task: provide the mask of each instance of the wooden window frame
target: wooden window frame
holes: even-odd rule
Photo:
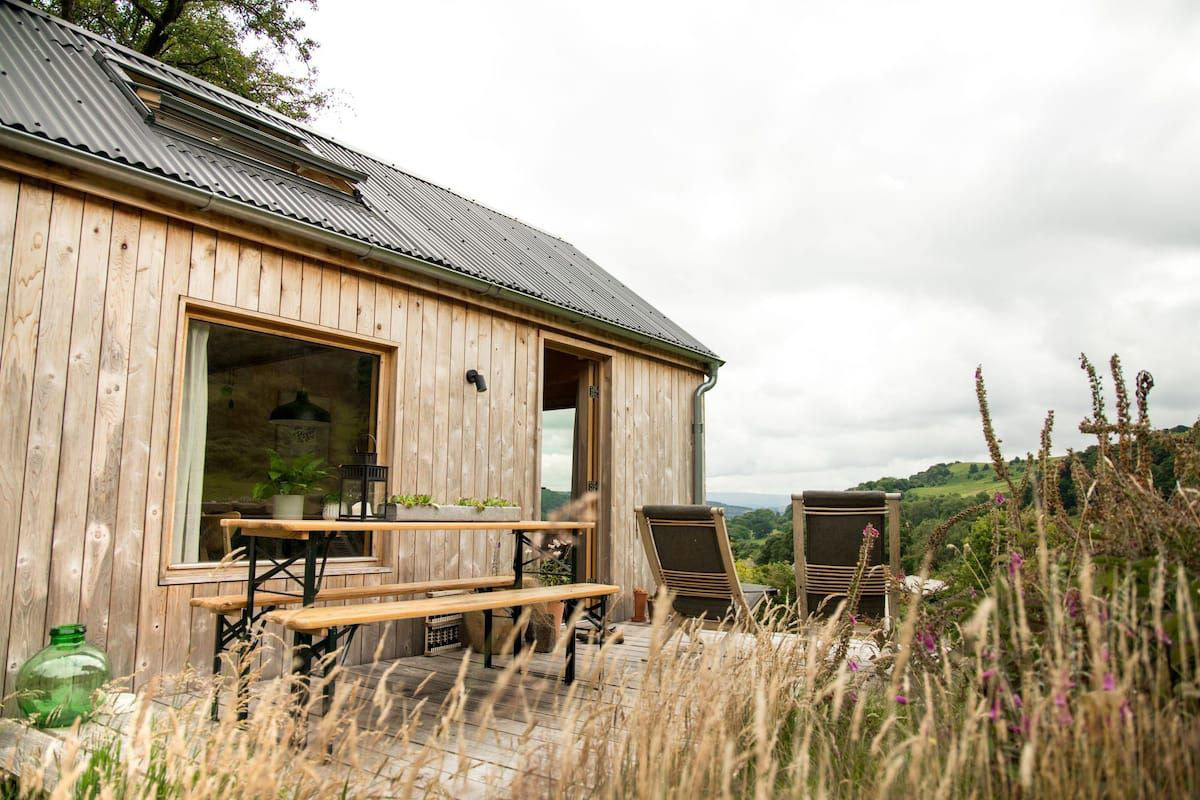
[[[172,380],[170,428],[168,442],[168,461],[159,565],[159,585],[245,581],[247,577],[247,565],[216,566],[211,562],[188,565],[170,564],[180,435],[181,413],[187,336],[191,321],[209,322],[260,333],[310,341],[315,343],[377,355],[380,359],[376,436],[381,463],[389,463],[395,406],[395,374],[399,345],[391,341],[259,312],[249,311],[193,298],[181,297],[178,312],[174,374]],[[325,575],[376,574],[391,573],[393,543],[388,537],[371,536],[370,554],[361,557],[330,559]],[[271,567],[269,563],[262,567],[262,572]]]

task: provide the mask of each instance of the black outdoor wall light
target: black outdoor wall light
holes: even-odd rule
[[[474,384],[478,392],[482,393],[487,391],[487,386],[485,378],[483,374],[474,369],[466,371],[466,379],[468,383]]]

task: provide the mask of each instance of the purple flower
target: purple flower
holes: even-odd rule
[[[1000,492],[996,492],[993,499],[995,504],[998,506],[1004,505],[1006,501],[1006,498],[1004,494]]]
[[[1009,571],[1011,576],[1015,577],[1018,571],[1025,561],[1019,551],[1012,551],[1010,558]]]
[[[879,537],[880,533],[872,524],[868,523],[863,530],[864,539],[872,540]]]
[[[995,670],[992,668],[988,668],[981,673],[981,678],[985,681],[989,681],[993,678],[995,674]]]
[[[852,672],[859,672],[860,666],[856,660],[852,658],[847,660],[848,669]]]
[[[1070,618],[1075,619],[1081,611],[1080,602],[1080,595],[1078,590],[1072,589],[1065,594],[1064,601],[1065,608]]]
[[[1171,638],[1162,627],[1156,627],[1156,636],[1161,643],[1167,646],[1171,646],[1173,642]]]
[[[932,655],[937,651],[937,638],[931,629],[927,628],[918,634],[916,638],[919,644],[926,650],[927,654]]]
[[[856,625],[858,621],[857,615],[852,613],[853,614],[849,614],[849,621],[851,625]]]
[[[988,714],[989,719],[993,720],[993,721],[999,718],[1001,714],[999,699],[998,698],[993,701],[992,706]]]
[[[908,699],[904,694],[899,694],[895,696],[895,702],[900,705],[905,706],[909,703]]]
[[[1058,720],[1064,726],[1070,726],[1073,722],[1073,715],[1072,715],[1065,697],[1059,694],[1054,697],[1054,703],[1059,710]]]
[[[1115,689],[1115,678],[1112,672],[1106,672],[1104,677],[1103,688],[1108,691]]]
[[[1014,708],[1019,709],[1022,707],[1023,703],[1021,696],[1017,692],[1012,695],[1012,703]]]

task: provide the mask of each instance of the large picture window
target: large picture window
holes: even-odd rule
[[[352,461],[354,450],[367,444],[367,435],[378,435],[381,354],[198,318],[188,317],[182,364],[183,374],[170,557],[172,567],[219,562],[245,544],[238,533],[220,525],[224,518],[321,517],[323,497],[337,489],[336,466]],[[331,557],[362,557],[370,554],[367,534],[345,534],[331,545]],[[282,467],[299,471],[297,482],[272,483],[267,472]],[[297,544],[286,540],[260,540],[281,554]]]

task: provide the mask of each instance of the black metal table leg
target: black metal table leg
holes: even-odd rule
[[[293,637],[293,673],[299,676],[294,688],[296,692],[298,704],[302,707],[307,703],[313,665],[312,634],[296,632]],[[305,562],[302,595],[302,604],[305,608],[314,604],[317,591],[317,575],[316,571],[317,559],[318,534],[314,532],[309,534],[305,542]]]
[[[257,567],[257,536],[247,536],[247,601],[243,611],[240,637],[242,641],[242,646],[238,654],[236,700],[238,720],[247,720],[249,713],[249,673],[251,661],[251,654],[254,648],[255,594],[258,582]]]
[[[222,655],[224,648],[227,622],[223,613],[217,613],[214,634],[214,643],[212,667],[213,685],[213,695],[212,706],[210,715],[213,722],[219,721],[219,678],[221,673]]]
[[[514,552],[513,561],[514,583],[513,588],[517,589],[522,588],[524,565],[524,546],[526,542],[526,536],[524,531],[518,530],[514,530]]]
[[[573,683],[575,679],[576,657],[576,637],[573,630],[567,639],[565,658],[566,660],[563,679],[564,683],[569,684]],[[570,619],[574,612],[576,604],[576,600],[572,599],[564,600],[565,609],[564,607],[565,616]]]
[[[483,610],[484,618],[484,668],[492,668],[492,646],[493,614],[492,609],[487,609]]]
[[[574,535],[574,544],[570,547],[569,564],[572,578],[572,582],[577,583],[582,582],[581,576],[579,570],[579,562],[578,553],[581,539],[580,536],[581,532],[577,530]]]
[[[324,682],[323,691],[323,714],[328,714],[332,704],[335,678],[334,671],[337,665],[336,653],[339,633],[337,628],[330,628],[327,633],[324,650],[326,654],[323,675]]]
[[[514,578],[514,588],[518,589],[522,588],[524,565],[524,546],[526,542],[526,536],[525,531],[514,531],[514,556],[513,560]],[[515,606],[511,608],[513,642],[512,647],[512,655],[515,659],[521,653],[523,633],[519,625],[522,610],[520,606]]]

